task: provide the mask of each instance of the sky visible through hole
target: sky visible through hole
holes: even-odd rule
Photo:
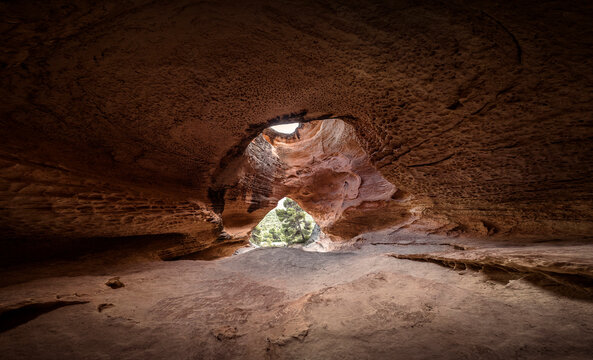
[[[290,134],[294,133],[300,124],[298,123],[288,123],[290,124],[286,124],[271,126],[271,128],[275,131],[284,134]]]

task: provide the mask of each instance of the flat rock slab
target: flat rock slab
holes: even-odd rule
[[[521,279],[511,280],[505,283],[493,281],[483,273],[467,269],[461,273],[434,263],[413,261],[386,256],[388,246],[369,246],[368,251],[320,253],[285,248],[261,249],[216,261],[183,261],[137,264],[116,274],[84,275],[45,278],[0,288],[0,303],[4,307],[21,302],[25,299],[75,298],[90,303],[53,309],[0,335],[0,351],[6,359],[106,358],[253,359],[391,359],[395,356],[408,359],[453,358],[503,359],[508,358],[588,358],[593,350],[593,306],[589,300],[571,298]],[[105,279],[117,275],[126,286],[115,291],[105,286]],[[110,305],[108,311],[97,311],[106,304]]]

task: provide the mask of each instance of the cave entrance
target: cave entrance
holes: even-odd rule
[[[250,242],[254,247],[289,246],[302,246],[305,251],[329,251],[340,247],[339,243],[344,243],[364,233],[386,229],[390,227],[407,223],[412,217],[405,193],[386,180],[374,166],[351,125],[339,119],[329,119],[309,121],[282,120],[286,124],[270,123],[274,126],[293,124],[290,129],[267,127],[248,144],[241,158],[227,162],[217,175],[215,180],[224,191],[220,202],[223,207],[221,216],[225,232],[234,239]],[[276,215],[278,200],[286,196],[295,201],[314,218],[312,235],[305,233],[305,239],[283,240],[280,222]],[[276,130],[295,131],[289,135]],[[280,206],[284,207],[285,200],[281,200]],[[266,226],[270,222],[274,222],[275,226]]]
[[[306,246],[315,242],[320,233],[319,227],[315,222],[312,216],[306,212],[299,206],[297,202],[287,197],[280,199],[277,206],[266,214],[266,215],[252,231],[250,238],[251,244],[258,247],[269,247]]]

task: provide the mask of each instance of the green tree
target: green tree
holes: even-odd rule
[[[271,246],[272,242],[276,242],[281,241],[276,229],[280,228],[281,224],[276,215],[274,211],[270,211],[262,220],[252,231],[250,241],[256,245],[261,246]]]
[[[251,235],[251,239],[250,237],[251,242],[257,245],[260,245],[263,239],[263,234],[260,226],[258,225],[252,230]]]
[[[285,198],[282,203],[283,209],[277,209],[270,211],[252,231],[250,241],[257,246],[272,246],[273,243],[277,244],[279,243],[287,245],[306,242],[311,236],[315,224],[312,217],[308,214],[293,200]]]
[[[307,219],[307,214],[293,199],[286,198],[283,205],[284,205],[285,209],[276,209],[276,215],[281,223],[280,235],[282,241],[288,244],[299,243],[305,243],[309,238],[313,230],[313,221]]]

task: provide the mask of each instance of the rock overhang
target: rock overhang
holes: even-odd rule
[[[418,202],[410,211],[417,231],[513,238],[522,236],[565,238],[584,237],[593,230],[590,127],[584,118],[592,111],[587,73],[591,66],[591,49],[581,44],[589,38],[587,15],[591,13],[590,4],[528,3],[494,6],[488,1],[459,4],[377,4],[373,7],[355,3],[321,5],[311,1],[298,4],[189,4],[184,1],[161,3],[81,4],[77,7],[62,7],[58,0],[32,10],[29,2],[2,4],[11,26],[4,34],[2,117],[7,121],[0,130],[2,165],[2,228],[14,244],[25,238],[50,239],[130,236],[174,232],[197,235],[205,231],[220,232],[227,201],[244,196],[223,177],[231,179],[246,148],[259,133],[271,124],[339,118],[352,126],[359,143],[380,175],[396,188],[397,198]],[[246,212],[257,215],[259,204],[275,197],[273,193],[247,201]],[[243,182],[260,183],[256,176]],[[198,240],[210,245],[211,237]]]

